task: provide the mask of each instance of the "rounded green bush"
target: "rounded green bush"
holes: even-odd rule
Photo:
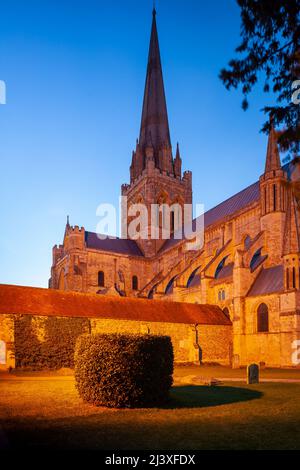
[[[173,349],[170,337],[149,335],[89,334],[80,336],[77,341],[75,352],[75,375],[76,387],[83,400],[94,405],[120,408],[129,407],[151,407],[164,404],[169,399],[169,391],[173,382],[172,376],[173,372]]]

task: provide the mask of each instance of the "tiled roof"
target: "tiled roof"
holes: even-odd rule
[[[85,294],[65,291],[7,285],[0,285],[0,314],[22,314],[46,316],[93,318],[155,322],[212,325],[232,325],[219,307],[211,305],[198,305],[189,303],[169,302],[153,300],[99,296],[95,294]]]
[[[247,296],[252,296],[265,295],[277,292],[282,292],[284,289],[283,266],[279,265],[274,267],[263,269],[259,274],[253,284]]]
[[[259,182],[256,182],[223,202],[208,211],[204,215],[204,222],[205,228],[229,216],[242,209],[248,205],[258,200],[260,196]]]
[[[85,232],[85,240],[87,248],[99,250],[108,252],[112,252],[121,254],[125,255],[138,256],[140,257],[144,255],[134,240],[124,239],[110,237],[103,240],[99,239],[96,233],[89,232]]]

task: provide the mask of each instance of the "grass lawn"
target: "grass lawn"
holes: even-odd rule
[[[236,379],[239,378],[245,381],[247,376],[246,368],[233,369],[229,367],[219,366],[204,365],[200,367],[193,365],[185,365],[181,366],[177,366],[175,370],[176,377],[193,376],[191,375],[205,377]],[[282,379],[286,380],[290,379],[294,380],[300,380],[300,368],[294,369],[279,369],[281,368],[274,369],[270,368],[260,369],[260,376],[262,380],[267,379]]]
[[[175,373],[179,380],[171,391],[171,403],[166,408],[147,410],[110,410],[91,406],[83,403],[76,393],[73,376],[47,377],[17,378],[0,380],[0,440],[2,447],[15,448],[91,449],[124,450],[147,449],[151,450],[226,449],[300,449],[300,435],[299,431],[300,415],[300,383],[269,383],[250,386],[240,383],[227,383],[217,387],[210,387],[184,384],[182,380],[182,368]]]

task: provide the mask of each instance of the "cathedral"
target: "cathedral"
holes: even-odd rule
[[[171,225],[173,235],[168,240],[160,236],[156,239],[102,238],[82,227],[66,225],[63,244],[53,248],[53,262],[49,287],[53,289],[119,297],[130,297],[165,300],[169,301],[218,306],[230,320],[232,331],[232,344],[231,361],[234,368],[253,362],[275,367],[295,366],[295,346],[300,338],[300,256],[299,238],[300,159],[296,158],[282,167],[277,142],[277,131],[272,127],[268,140],[266,155],[262,160],[261,175],[256,182],[204,214],[204,242],[201,248],[192,250],[187,248],[187,240],[174,238],[174,217],[171,212]],[[192,172],[182,170],[182,161],[178,144],[174,153],[171,142],[156,21],[156,13],[154,9],[140,132],[132,158],[130,169],[130,183],[121,185],[121,195],[127,198],[128,209],[131,205],[142,203],[148,208],[155,204],[179,205],[184,213],[186,206],[192,204]]]

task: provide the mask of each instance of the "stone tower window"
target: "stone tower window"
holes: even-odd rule
[[[99,271],[98,274],[98,286],[100,287],[104,287],[105,285],[105,278],[104,273],[103,271]]]
[[[137,276],[133,276],[132,279],[132,290],[137,291],[138,289],[138,278]]]
[[[295,267],[293,267],[292,272],[292,279],[293,287],[295,290],[296,286],[296,272]]]
[[[263,303],[259,305],[257,312],[257,332],[262,332],[262,333],[270,331],[269,330],[269,313],[268,308],[266,304]]]
[[[276,185],[274,183],[273,188],[273,209],[275,212],[277,208],[276,201],[277,193],[276,189]]]

